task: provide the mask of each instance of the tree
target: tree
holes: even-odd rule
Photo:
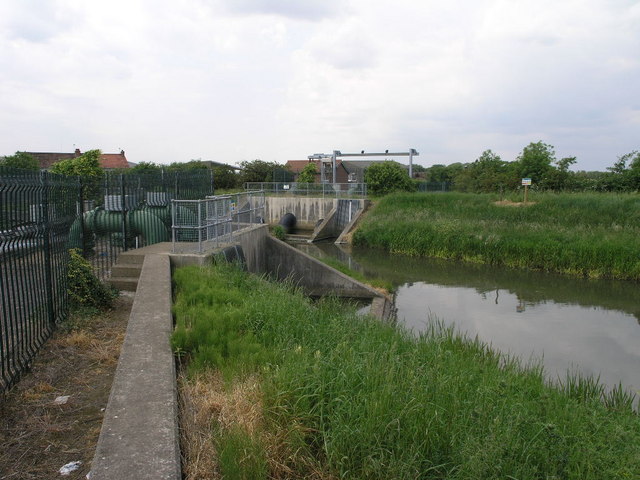
[[[269,182],[273,181],[273,172],[277,169],[282,169],[281,165],[274,162],[268,162],[257,159],[252,161],[244,161],[240,163],[242,169],[241,177],[242,183],[251,182]]]
[[[201,160],[197,159],[186,162],[174,162],[167,166],[167,170],[168,172],[184,171],[205,170],[209,168],[207,164]]]
[[[543,182],[546,175],[552,168],[552,163],[555,162],[555,154],[554,147],[539,140],[539,142],[530,144],[524,148],[517,160],[519,167],[519,173],[521,178],[531,178],[534,184]]]
[[[489,149],[484,151],[473,163],[467,165],[455,178],[455,185],[457,190],[472,192],[494,192],[514,188],[516,184],[518,174],[514,172],[513,164],[502,160],[500,156],[496,154]]]
[[[67,159],[54,163],[50,170],[53,173],[72,176],[99,177],[104,176],[104,170],[101,168],[99,158],[100,160],[101,152],[98,148],[93,150],[90,150],[79,156],[71,159]]]
[[[565,157],[555,162],[555,167],[552,167],[547,173],[542,185],[546,188],[557,191],[570,189],[574,187],[575,183],[575,174],[569,170],[570,166],[576,163],[576,157]]]
[[[14,155],[5,157],[1,164],[3,167],[13,168],[36,171],[40,169],[39,163],[37,159],[30,154],[25,152],[16,151]]]
[[[407,170],[402,166],[396,162],[392,161],[383,161],[385,162],[374,163],[366,169],[364,177],[367,188],[371,193],[378,195],[382,195],[396,191],[415,191],[416,186],[414,182],[409,178]]]
[[[162,170],[161,166],[152,162],[141,162],[133,167],[126,169],[126,173],[131,174],[143,174],[158,173]]]
[[[310,161],[303,169],[299,175],[297,181],[299,183],[314,183],[316,178],[317,172],[316,164]]]
[[[237,188],[239,181],[239,176],[232,167],[228,166],[219,166],[213,168],[214,180],[214,184],[216,188],[228,189]]]

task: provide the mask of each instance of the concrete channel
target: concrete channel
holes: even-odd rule
[[[381,319],[386,319],[391,313],[392,303],[377,291],[324,264],[318,260],[270,236],[267,225],[254,225],[234,233],[233,243],[212,248],[201,254],[172,254],[172,244],[167,242],[123,253],[119,261],[128,276],[126,289],[135,289],[134,302],[91,470],[91,480],[116,479],[156,480],[160,479],[177,480],[181,478],[176,377],[174,359],[170,344],[170,337],[173,330],[171,278],[172,269],[184,265],[205,265],[211,262],[214,255],[226,247],[241,247],[248,271],[259,274],[268,273],[278,279],[292,279],[311,295],[318,296],[330,293],[350,297],[372,299],[371,313]]]

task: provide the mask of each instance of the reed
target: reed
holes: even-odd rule
[[[249,374],[259,378],[263,414],[259,431],[246,432],[212,421],[212,436],[224,452],[226,469],[240,478],[345,478],[504,479],[564,478],[569,479],[634,478],[640,477],[640,418],[620,393],[606,394],[595,379],[582,379],[570,373],[563,387],[547,384],[540,364],[523,364],[518,359],[499,354],[477,339],[470,339],[432,319],[429,330],[417,337],[405,330],[345,310],[344,305],[330,299],[313,304],[290,286],[271,283],[225,265],[210,268],[188,267],[175,271],[176,292],[174,349],[190,360],[191,373],[218,368],[225,370],[233,382]],[[247,461],[234,460],[233,452],[249,452]],[[222,351],[212,356],[211,348]]]
[[[634,194],[536,194],[526,206],[516,206],[499,202],[497,195],[460,194],[426,194],[397,194],[382,198],[362,222],[354,236],[354,244],[384,249],[393,253],[444,258],[520,268],[527,268],[597,278],[640,280],[640,198]]]

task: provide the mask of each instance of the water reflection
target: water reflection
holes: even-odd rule
[[[368,249],[340,249],[332,245],[303,245],[299,247],[316,256],[326,255],[339,259],[366,276],[382,278],[397,286],[396,303],[399,318],[407,327],[420,331],[434,316],[468,334],[478,337],[499,350],[517,355],[524,359],[542,357],[547,375],[553,379],[564,376],[568,369],[600,377],[601,381],[610,386],[621,382],[633,391],[640,389],[640,299],[637,283],[578,279],[557,275],[497,268],[429,259],[419,259],[388,254]]]

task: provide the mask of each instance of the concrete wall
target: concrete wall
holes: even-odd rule
[[[280,280],[291,279],[298,285],[303,288],[308,295],[315,296],[334,294],[338,296],[356,298],[372,298],[382,296],[377,291],[332,268],[318,260],[273,237],[266,237],[264,247],[266,255],[266,266],[268,272]]]
[[[269,235],[268,225],[263,224],[261,225],[254,225],[241,231],[234,232],[234,244],[241,244],[244,253],[248,271],[259,274],[267,272],[267,255],[266,251],[263,247],[265,243],[266,239]]]
[[[270,224],[277,224],[286,213],[293,213],[297,220],[298,228],[313,230],[318,220],[325,218],[329,213],[337,204],[337,200],[333,197],[327,198],[293,197],[270,197],[266,197],[265,218],[266,222]]]

